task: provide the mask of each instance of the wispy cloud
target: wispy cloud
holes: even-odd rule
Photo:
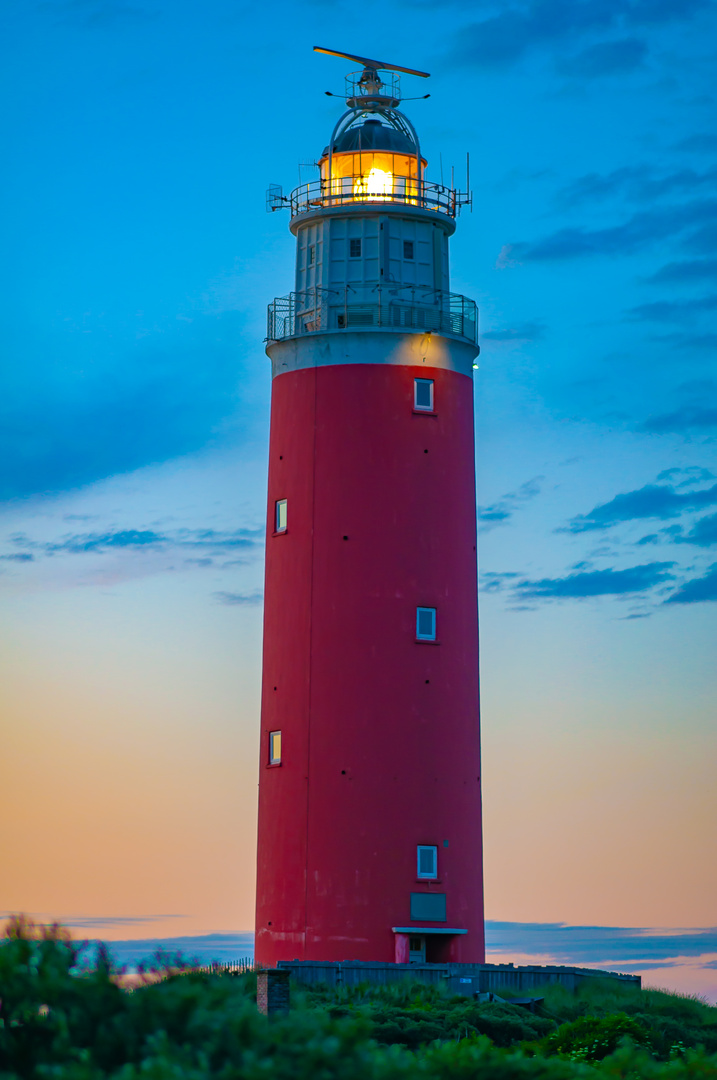
[[[663,433],[684,433],[693,429],[706,429],[717,428],[717,406],[684,405],[674,410],[648,418],[642,426],[645,431],[658,434]]]
[[[673,322],[678,323],[691,321],[694,317],[717,309],[717,294],[686,300],[658,301],[636,306],[628,310],[627,314],[631,319],[639,321]]]
[[[620,964],[627,961],[637,966],[640,961],[668,961],[676,957],[693,957],[706,956],[717,952],[717,927],[680,929],[591,926],[571,926],[561,923],[516,923],[486,920],[486,945],[489,953],[519,953],[553,957],[556,962],[567,964]]]
[[[45,0],[39,5],[40,10],[55,15],[58,25],[79,27],[85,29],[112,29],[149,20],[155,17],[153,12],[137,4],[126,3],[121,0]]]
[[[501,591],[510,583],[520,576],[517,572],[482,572],[480,578],[480,589],[481,593],[493,593]]]
[[[688,492],[678,492],[673,485],[650,484],[635,490],[617,495],[607,503],[599,504],[586,514],[575,516],[566,528],[559,530],[575,533],[607,529],[624,522],[635,520],[653,518],[664,520],[676,517],[685,512],[717,505],[717,484],[705,489]]]
[[[609,0],[526,0],[500,7],[497,13],[458,30],[447,60],[450,64],[491,68],[509,67],[536,50],[570,48],[587,36],[606,35],[624,28],[638,28],[690,18],[706,4],[707,0],[663,0],[658,4],[645,0],[623,0],[619,3]],[[602,73],[598,59],[593,61],[596,75]],[[617,46],[619,55],[621,42],[608,41],[602,44]],[[594,74],[586,60],[586,76]]]
[[[595,43],[575,55],[558,62],[557,67],[559,73],[575,78],[586,78],[591,79],[618,74],[623,75],[642,66],[648,52],[647,42],[641,39],[632,37]]]
[[[662,197],[676,193],[697,193],[701,191],[712,192],[717,182],[717,167],[700,172],[690,168],[684,168],[670,172],[661,171],[648,164],[633,166],[623,166],[608,173],[589,173],[577,178],[557,193],[556,202],[561,208],[581,205],[586,203],[603,201],[619,196],[638,203],[654,202]]]
[[[694,259],[673,262],[666,264],[645,280],[649,283],[660,284],[673,284],[688,283],[707,280],[712,281],[717,281],[717,259]]]
[[[679,538],[679,542],[691,544],[701,547],[709,547],[717,544],[717,514],[713,514],[704,517],[698,520],[689,531]]]
[[[478,521],[482,527],[482,531],[486,531],[490,528],[507,522],[519,507],[537,496],[541,489],[540,484],[546,478],[541,475],[533,478],[521,485],[516,491],[508,493],[495,503],[478,508]]]
[[[213,594],[215,598],[219,603],[230,606],[255,606],[263,603],[263,591],[256,590],[251,592],[241,593],[222,591],[218,591]]]
[[[717,200],[709,199],[637,212],[621,224],[597,229],[574,227],[563,228],[537,241],[511,244],[512,257],[519,261],[558,261],[600,255],[626,255],[638,252],[659,241],[663,244],[666,239],[677,236],[692,227],[717,218]]]
[[[543,339],[545,335],[545,325],[537,320],[517,324],[513,327],[482,332],[480,337],[484,340],[499,342],[524,341],[535,341]]]
[[[244,528],[235,530],[195,529],[182,528],[171,531],[160,532],[150,529],[110,529],[103,532],[91,532],[68,534],[55,541],[36,541],[22,534],[16,534],[9,539],[12,544],[28,551],[15,555],[4,556],[25,561],[38,556],[77,555],[102,555],[119,551],[167,551],[171,549],[187,552],[207,552],[217,554],[233,553],[239,550],[250,551],[260,546],[262,530]],[[208,565],[205,557],[194,557],[187,561]]]
[[[703,576],[689,580],[663,602],[666,604],[687,604],[717,601],[717,563],[713,563]]]
[[[574,572],[562,577],[520,581],[513,588],[519,599],[583,599],[591,597],[645,593],[657,585],[675,578],[671,572],[674,562],[652,562],[621,570],[609,569]]]

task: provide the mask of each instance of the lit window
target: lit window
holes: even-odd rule
[[[269,763],[273,765],[280,764],[281,762],[281,731],[271,731],[269,737]]]
[[[351,238],[349,244],[349,254],[351,258],[360,258],[362,253],[362,243],[361,238]]]
[[[417,850],[417,877],[434,879],[437,878],[437,846],[418,845]]]
[[[275,532],[278,533],[285,532],[287,528],[287,499],[277,500],[275,504]]]
[[[434,380],[418,378],[414,380],[414,408],[418,410],[433,411],[434,405]]]
[[[310,245],[308,249],[308,261],[309,265],[313,265],[315,260],[315,245]]]
[[[403,255],[404,259],[409,260],[414,260],[414,241],[404,240],[403,243]]]
[[[418,607],[416,621],[416,636],[418,640],[425,640],[436,641],[436,608]]]

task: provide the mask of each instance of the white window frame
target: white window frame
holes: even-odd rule
[[[353,259],[357,259],[362,257],[362,237],[349,237],[349,258]],[[358,254],[352,254],[351,248],[353,244],[358,244],[359,247]]]
[[[414,378],[414,409],[419,411],[434,412],[434,379]],[[418,399],[419,384],[429,384],[430,390],[430,403],[428,406],[419,404]]]
[[[274,530],[275,534],[284,533],[287,531],[288,517],[288,499],[275,500]]]
[[[416,639],[419,641],[436,641],[436,635],[437,609],[426,607],[416,607]],[[427,612],[431,613],[432,617],[432,631],[428,634],[420,632],[421,626],[421,614]]]
[[[269,733],[269,765],[276,765],[281,764],[282,758],[282,734],[281,730],[276,730]],[[278,748],[278,753],[276,752]]]
[[[437,846],[431,845],[417,845],[417,878],[428,880],[436,880],[438,877],[438,850]],[[421,855],[426,852],[431,852],[433,857],[433,865],[432,872],[428,873],[421,871]]]

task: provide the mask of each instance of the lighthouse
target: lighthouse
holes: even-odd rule
[[[473,380],[478,345],[476,303],[450,291],[449,241],[469,194],[429,181],[417,131],[400,109],[400,72],[425,77],[425,73],[337,52],[361,67],[346,78],[346,106],[318,160],[319,177],[285,196],[276,187],[269,191],[270,208],[288,207],[297,252],[294,290],[269,304],[267,348],[272,370],[259,787],[256,962],[270,967],[283,960],[483,963],[484,957]]]

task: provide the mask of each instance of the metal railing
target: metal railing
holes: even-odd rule
[[[375,204],[378,209],[383,205],[397,204],[415,206],[455,217],[460,207],[469,203],[468,195],[451,188],[410,177],[391,175],[391,179],[377,182],[369,174],[364,176],[352,176],[318,180],[296,187],[289,197],[291,217],[320,209],[355,204]]]
[[[417,286],[386,285],[346,286],[332,290],[316,288],[275,299],[268,307],[267,339],[272,341],[324,331],[376,327],[435,332],[476,342],[478,333],[478,311],[475,302],[461,295]]]

